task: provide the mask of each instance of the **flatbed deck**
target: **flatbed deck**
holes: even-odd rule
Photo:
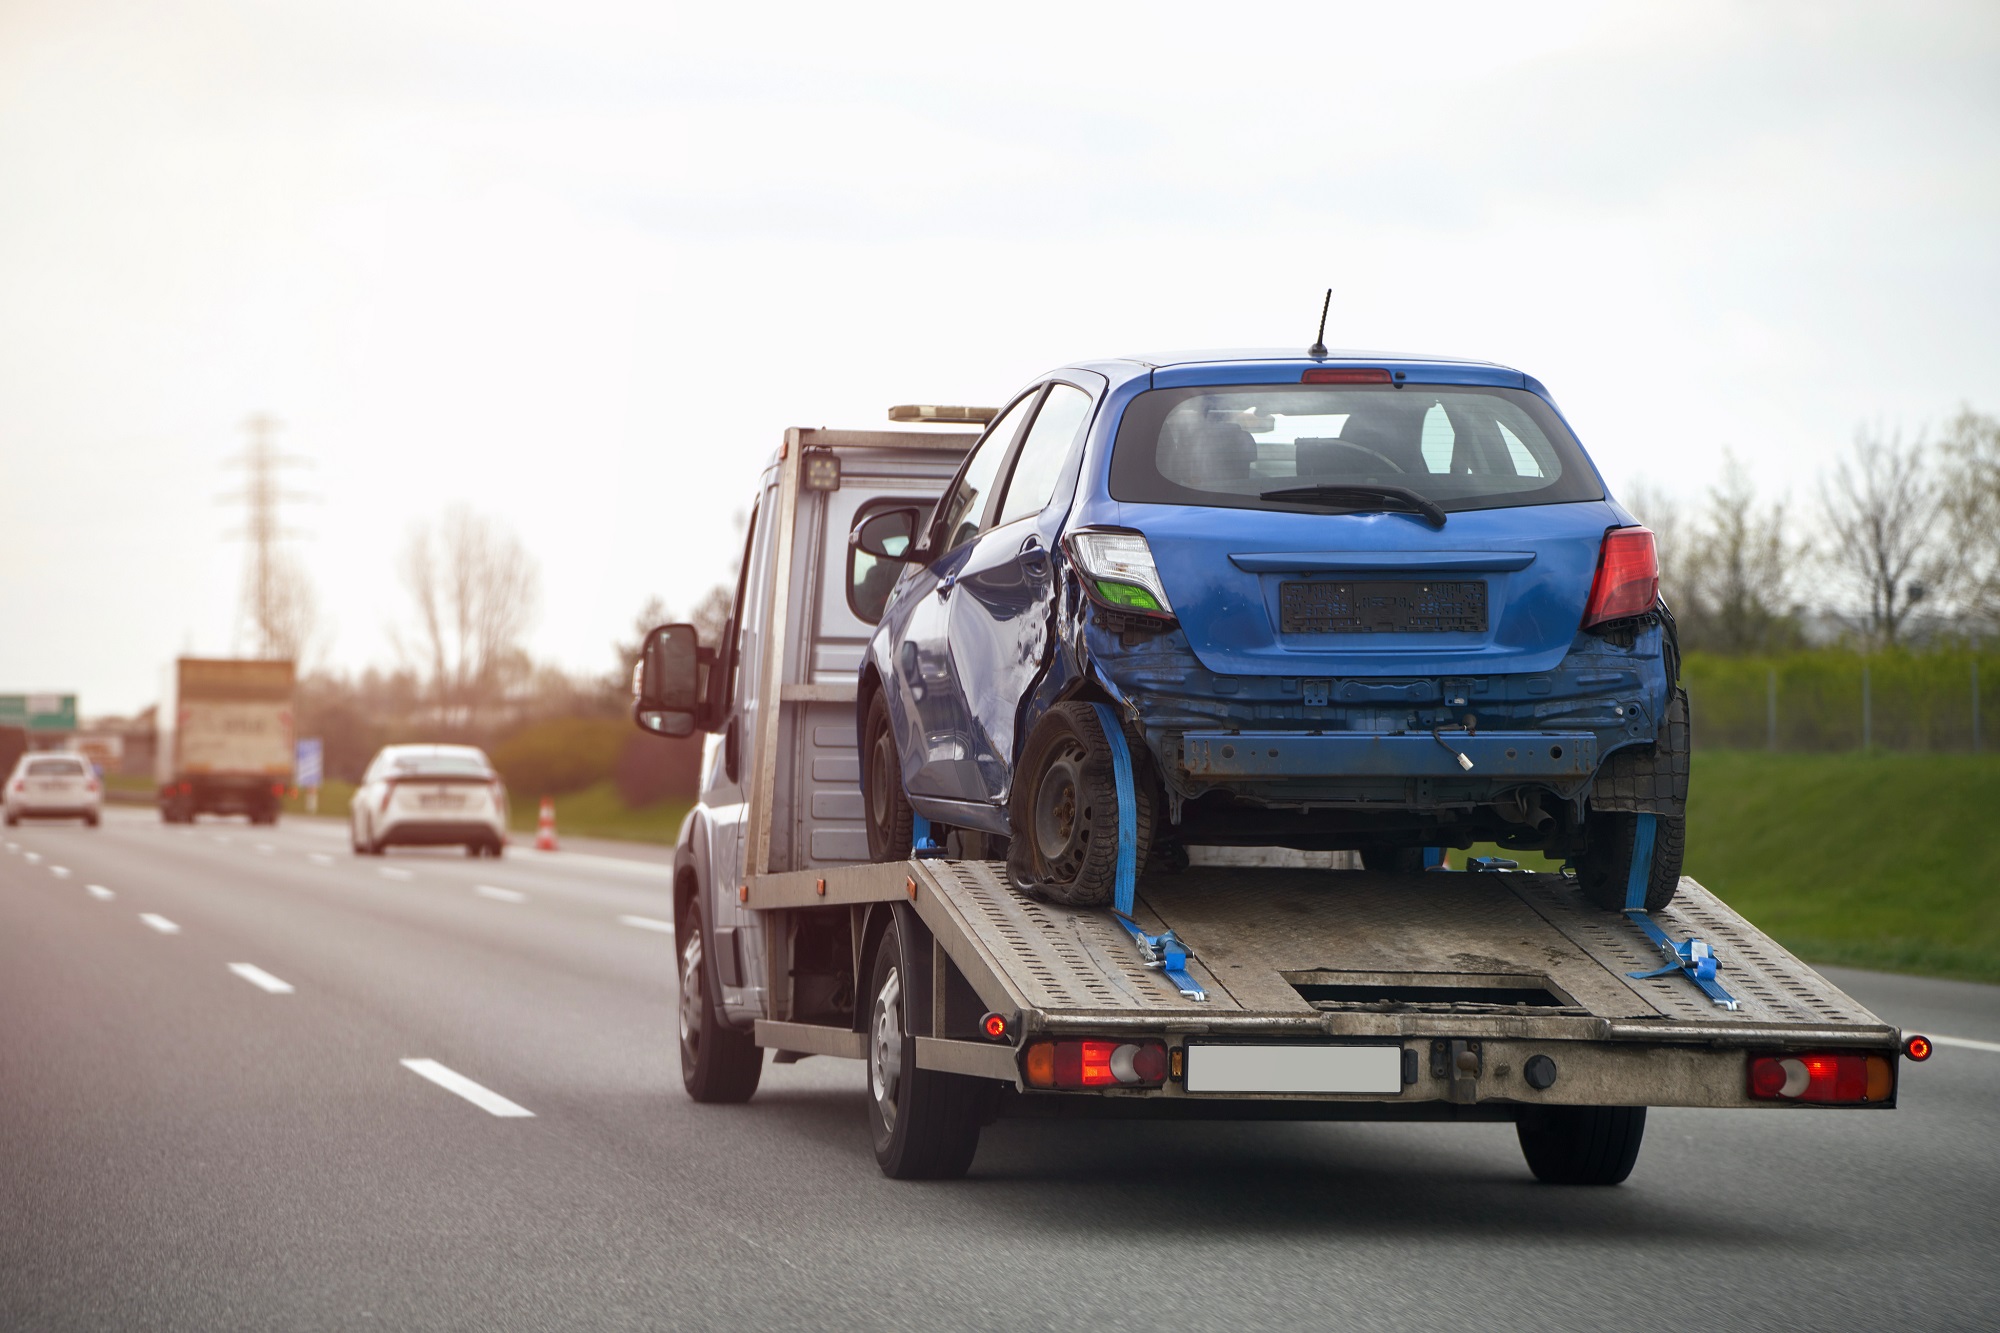
[[[1739,1003],[1725,1010],[1678,972],[1640,979],[1661,957],[1634,922],[1591,905],[1563,876],[1514,872],[1387,874],[1356,870],[1199,867],[1141,882],[1136,919],[1149,933],[1171,928],[1189,950],[1188,969],[1209,997],[1193,1000],[1148,966],[1111,913],[1035,903],[1007,887],[1000,863],[934,859],[758,876],[745,897],[751,908],[817,908],[905,902],[952,967],[933,967],[933,1031],[919,1035],[919,1065],[1020,1083],[1018,1047],[1038,1035],[1160,1036],[1176,1047],[1204,1039],[1403,1044],[1407,1086],[1389,1101],[1512,1102],[1767,1107],[1747,1095],[1745,1054],[1854,1047],[1893,1055],[1902,1036],[1691,879],[1682,879],[1676,901],[1654,918],[1672,937],[1706,939],[1723,964],[1719,978]],[[955,971],[987,1010],[1009,1018],[1009,1042],[984,1043],[949,1022],[946,990]],[[859,1056],[860,1033],[763,1021],[759,1044]],[[1533,1054],[1549,1054],[1562,1072],[1551,1088],[1531,1089],[1521,1071]],[[1200,1096],[1171,1081],[1164,1090],[1120,1096]],[[1468,1042],[1474,1053],[1472,1078],[1456,1057]]]

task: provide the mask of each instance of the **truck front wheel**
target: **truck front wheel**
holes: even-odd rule
[[[702,1103],[740,1103],[749,1100],[760,1083],[764,1053],[748,1035],[724,1023],[711,998],[705,958],[700,906],[692,903],[679,926],[683,934],[680,951],[679,1052],[684,1085],[692,1100]]]
[[[1516,1129],[1525,1159],[1536,1178],[1544,1183],[1567,1185],[1616,1185],[1627,1179],[1636,1162],[1645,1129],[1646,1107],[1531,1106],[1522,1109]]]
[[[883,1173],[894,1179],[954,1179],[965,1175],[976,1151],[982,1116],[980,1080],[916,1067],[915,1042],[906,1019],[911,998],[906,988],[899,929],[892,923],[884,933],[875,953],[871,991],[874,998],[865,1035],[870,1099],[870,1129],[876,1156]]]

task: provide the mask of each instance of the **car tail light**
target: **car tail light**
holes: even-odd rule
[[[1126,1041],[1085,1039],[1036,1041],[1025,1048],[1022,1060],[1024,1079],[1032,1087],[1063,1090],[1123,1087],[1160,1087],[1168,1074],[1166,1044],[1157,1040]]]
[[[1072,532],[1065,540],[1066,549],[1082,576],[1081,582],[1092,600],[1109,609],[1160,619],[1172,618],[1173,612],[1148,543],[1142,533],[1129,530],[1085,528]]]
[[[507,815],[507,801],[504,785],[496,781],[490,784],[490,790],[497,813],[503,816]]]
[[[85,791],[89,794],[96,794],[99,788],[97,781],[93,779],[88,779],[85,784]]]
[[[1895,1089],[1892,1061],[1881,1055],[1854,1053],[1809,1053],[1796,1055],[1765,1055],[1752,1057],[1749,1067],[1749,1094],[1755,1099],[1833,1104],[1857,1104],[1888,1101]]]
[[[14,784],[13,789],[16,793],[24,793],[26,789],[26,784],[24,779],[17,779]]]
[[[378,809],[378,813],[386,813],[395,792],[395,785],[392,781],[384,784],[383,794]]]
[[[1659,573],[1654,534],[1644,526],[1613,529],[1603,539],[1598,563],[1583,621],[1583,628],[1644,614],[1653,607],[1658,597]]]
[[[1310,384],[1387,384],[1393,382],[1391,372],[1380,368],[1330,367],[1320,367],[1305,370],[1300,382]]]

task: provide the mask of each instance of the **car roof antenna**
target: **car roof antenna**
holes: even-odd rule
[[[1324,300],[1318,335],[1315,342],[1308,350],[1309,355],[1315,357],[1325,357],[1328,350],[1324,343],[1324,331],[1328,310],[1330,306],[1331,291],[1329,287]]]

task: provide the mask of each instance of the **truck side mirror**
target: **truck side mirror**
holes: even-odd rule
[[[880,559],[896,562],[907,562],[918,558],[914,540],[924,517],[916,507],[900,507],[877,511],[858,524],[850,535],[849,544],[862,552]]]
[[[700,645],[696,628],[685,623],[656,627],[647,636],[634,672],[635,720],[639,727],[660,736],[678,737],[715,728],[709,685],[715,664],[715,653]]]

